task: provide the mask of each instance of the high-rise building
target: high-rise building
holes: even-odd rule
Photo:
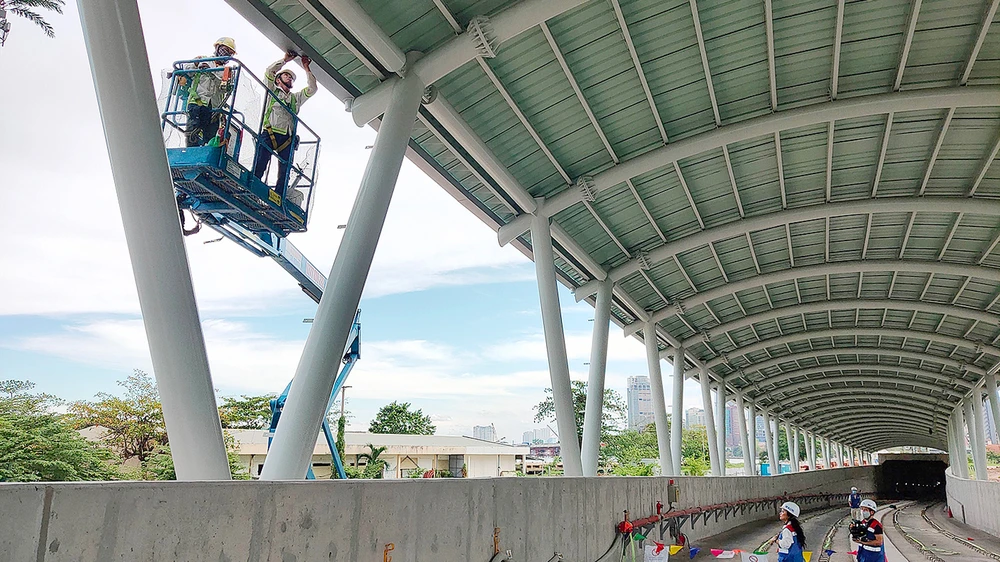
[[[641,430],[653,421],[653,413],[651,396],[650,383],[648,376],[643,376],[630,376],[627,380],[627,408],[628,428],[632,429]]]
[[[522,438],[522,443],[528,444],[532,444],[536,442],[545,443],[553,443],[558,442],[558,440],[553,432],[547,428],[537,428],[535,429],[524,432]]]
[[[727,414],[726,421],[726,447],[733,447],[740,446],[739,423],[737,416],[739,415],[735,402],[729,402],[726,407]]]
[[[705,413],[703,409],[695,407],[685,410],[685,425],[688,429],[698,425],[705,426]]]
[[[493,442],[497,441],[496,431],[494,426],[492,424],[488,426],[474,426],[473,431],[473,438]]]
[[[755,437],[757,441],[762,443],[766,441],[766,437],[764,425],[764,419],[762,415],[757,415],[755,419],[756,419],[755,428],[756,426],[756,433]]]

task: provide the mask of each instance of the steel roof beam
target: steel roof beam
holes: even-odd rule
[[[873,328],[850,327],[816,330],[807,330],[775,338],[766,339],[749,345],[726,351],[726,357],[720,357],[706,362],[707,368],[712,368],[722,365],[736,357],[760,351],[764,351],[770,347],[814,339],[839,337],[862,336],[894,337],[920,339],[966,348],[976,352],[986,352],[1000,357],[1000,349],[984,343],[942,334],[923,331],[895,329],[881,327]]]
[[[764,0],[765,12],[765,23],[767,47],[771,110],[776,112],[778,103],[777,96],[774,45],[773,15],[772,4],[772,0]]]
[[[907,60],[920,11],[921,5],[921,0],[914,0],[912,6],[902,47],[896,75],[893,86],[893,91],[897,91],[900,89]]]
[[[999,274],[995,268],[982,267],[935,261],[899,260],[858,260],[827,263],[790,268],[739,280],[727,280],[726,284],[705,291],[684,299],[675,300],[672,306],[655,311],[650,317],[655,321],[660,322],[680,313],[682,309],[688,310],[716,299],[731,296],[735,297],[738,292],[774,284],[812,277],[851,273],[890,272],[930,273],[937,274],[979,278],[989,280],[995,279]],[[574,291],[577,301],[587,297],[593,286],[589,283],[581,286]],[[625,325],[625,334],[630,335],[642,328],[640,323]],[[998,242],[1000,242],[1000,232],[998,232]]]
[[[859,382],[872,384],[871,388],[882,389],[884,384],[891,385],[907,385],[936,393],[944,392],[954,397],[956,403],[964,397],[964,393],[932,384],[901,377],[883,377],[875,379],[868,379],[863,375],[844,375],[833,377],[826,377],[797,382],[777,387],[770,385],[765,389],[761,389],[760,393],[753,395],[755,399],[762,394],[771,395],[785,394],[803,389],[828,390],[835,388],[844,388],[850,390],[864,390],[870,387],[851,387],[846,384]],[[824,385],[846,385],[842,387],[824,387]]]
[[[838,94],[839,75],[843,30],[843,26],[845,6],[845,0],[838,0],[837,5],[836,27],[833,50],[833,64],[831,74],[831,99],[836,99]]]
[[[866,96],[820,103],[782,111],[717,128],[650,151],[593,175],[593,187],[595,194],[619,185],[636,176],[670,165],[679,160],[719,148],[725,145],[773,134],[780,131],[836,120],[883,114],[954,107],[992,107],[1000,105],[1000,87],[975,87],[937,88]],[[576,190],[565,190],[549,199],[550,216],[584,200],[583,195]],[[506,244],[527,230],[528,218],[519,216],[501,228],[498,238],[501,244]]]
[[[991,149],[988,154],[984,159],[967,194],[968,197],[973,197],[978,189],[990,168],[1000,149],[1000,134],[998,134]]]
[[[873,371],[889,378],[902,380],[906,377],[916,378],[921,377],[932,379],[941,383],[937,387],[959,387],[964,393],[974,388],[974,383],[947,375],[937,371],[932,371],[919,368],[897,366],[874,363],[864,362],[860,363],[844,363],[833,365],[823,365],[784,372],[779,375],[770,376],[763,380],[753,382],[739,388],[740,393],[749,394],[751,389],[758,393],[768,392],[776,386],[794,378],[837,373],[836,377],[845,376],[855,377],[856,380],[870,376]],[[813,379],[818,382],[823,379]]]
[[[647,100],[653,115],[664,144],[669,142],[661,117],[657,108],[636,50],[626,21],[620,6],[619,0],[610,0],[632,60],[636,70]]]
[[[836,299],[829,301],[825,300],[777,308],[750,315],[712,328],[709,332],[717,334],[749,326],[756,323],[775,320],[782,317],[812,312],[824,312],[828,310],[851,310],[859,308],[876,309],[910,310],[979,320],[994,326],[1000,321],[1000,316],[977,309],[928,302],[891,299]],[[705,334],[697,334],[684,340],[685,347],[694,345],[705,339]]]
[[[954,409],[954,404],[940,402],[940,397],[898,389],[878,388],[878,393],[858,393],[858,388],[843,388],[818,390],[798,394],[790,399],[769,401],[765,403],[758,397],[757,402],[783,413],[783,418],[795,419],[793,412],[819,412],[824,408],[831,408],[837,405],[831,401],[842,399],[859,405],[864,404],[907,405],[913,407],[915,412],[922,412],[925,417],[929,414],[947,416]],[[815,402],[822,399],[824,406],[818,406]]]
[[[524,0],[488,18],[491,29],[491,41],[499,45],[552,18],[583,4],[587,0]],[[424,56],[410,67],[403,70],[409,75],[414,75],[425,85],[430,85],[469,62],[482,55],[472,34],[467,32],[458,35]],[[359,126],[368,123],[384,111],[396,79],[390,78],[357,98],[352,102],[352,117]],[[351,30],[361,42],[372,39],[364,29]]]
[[[699,16],[696,0],[689,0],[696,36],[710,99],[713,111],[716,126],[721,125],[721,119],[709,65],[705,43]]]
[[[670,259],[675,255],[704,246],[711,242],[721,241],[788,224],[839,216],[881,213],[897,213],[914,212],[963,213],[1000,216],[1000,200],[946,197],[895,197],[891,198],[868,199],[812,205],[785,210],[731,222],[669,242],[647,252],[642,263],[637,258],[609,270],[611,280],[618,281],[633,274],[641,268],[655,265]],[[512,223],[500,228],[501,232]],[[591,295],[595,290],[589,289]]]
[[[925,170],[918,193],[919,196],[923,196],[925,192],[935,164],[953,118],[957,108],[951,107],[948,110],[944,120],[940,128]]]
[[[903,358],[936,363],[981,376],[985,376],[987,370],[977,366],[945,357],[941,357],[931,354],[899,349],[859,346],[813,350],[775,357],[772,359],[735,368],[739,370],[737,374],[726,376],[725,380],[729,382],[741,378],[745,378],[747,372],[756,372],[768,368],[778,366],[783,363],[796,362],[803,360],[835,355],[848,355],[857,356],[872,355]]]
[[[987,0],[985,12],[980,19],[980,26],[968,58],[964,66],[959,83],[961,85],[965,85],[970,77],[972,69],[975,63],[982,46],[985,40],[991,24],[1000,5],[1000,0]]]
[[[885,419],[890,418],[895,418],[897,414],[882,411],[868,412],[859,412],[855,410],[844,411],[839,403],[822,410],[810,410],[810,416],[809,421],[817,425],[836,424],[842,421],[853,423],[875,416]],[[900,417],[919,426],[929,427],[934,426],[946,427],[948,423],[948,416],[944,416],[939,422],[937,417],[928,418],[926,411],[915,411],[909,406],[900,405],[894,405],[894,409],[902,413]]]

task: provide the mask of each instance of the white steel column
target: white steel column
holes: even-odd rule
[[[780,463],[781,463],[779,438],[781,423],[776,413],[770,417],[770,424],[773,438],[772,441],[773,455],[775,462],[777,472],[774,474],[780,474]]]
[[[960,471],[958,465],[960,458],[957,435],[956,432],[955,415],[953,411],[948,421],[947,434],[949,460],[949,464],[955,476],[960,476]]]
[[[979,463],[977,453],[978,445],[977,441],[978,437],[975,431],[974,412],[972,402],[972,396],[964,398],[963,403],[964,424],[967,432],[969,445],[972,455],[974,473],[975,478],[979,480],[979,474],[983,472],[982,467]]]
[[[716,389],[716,415],[715,417],[717,449],[719,454],[719,460],[721,475],[725,477],[726,473],[726,400],[725,384],[719,384]]]
[[[779,474],[777,465],[776,450],[774,446],[775,436],[772,430],[772,426],[770,416],[768,412],[762,410],[763,420],[765,435],[765,442],[769,467],[769,472],[771,476]]]
[[[832,468],[831,462],[830,451],[830,444],[828,439],[824,437],[825,438],[821,438],[822,453],[824,461],[824,468],[828,469]]]
[[[342,361],[343,352],[370,268],[415,120],[424,87],[415,77],[399,80],[393,87],[390,102],[380,126],[341,244],[332,266],[327,285],[320,302],[292,382],[285,407],[261,475],[261,480],[297,480],[305,477],[328,404],[329,397]]]
[[[723,475],[722,469],[720,469],[720,463],[719,450],[717,444],[717,428],[715,424],[710,383],[707,369],[703,367],[699,374],[699,379],[704,410],[708,449],[712,476],[719,476]]]
[[[743,475],[752,475],[752,464],[753,462],[752,455],[748,447],[749,442],[748,440],[747,423],[744,399],[742,393],[736,392],[735,398],[736,406],[736,420],[740,446],[743,452]]]
[[[537,199],[538,208],[531,224],[531,240],[540,300],[548,363],[550,373],[559,439],[566,476],[582,476],[582,470],[579,443],[576,437],[576,425],[561,309],[558,293],[549,217],[543,210],[544,200]]]
[[[655,323],[648,323],[643,333],[650,381],[651,398],[653,409],[658,451],[661,470],[661,475],[673,475],[673,469],[674,465],[671,456],[670,430],[667,419],[659,351],[656,341]]]
[[[788,455],[790,466],[790,472],[796,472],[797,464],[794,458],[794,440],[791,422],[786,420],[784,425],[785,429],[787,448]]]
[[[595,312],[585,414],[581,456],[583,472],[583,476],[596,476],[600,448],[607,355],[613,282],[608,281],[599,283],[595,308]]]
[[[136,0],[77,0],[97,96],[121,214],[157,386],[178,480],[227,480],[231,478],[189,267],[180,229],[171,176],[164,148],[144,38]]]
[[[987,469],[986,442],[984,422],[985,420],[983,398],[981,390],[977,388],[973,392],[971,397],[972,401],[976,440],[976,447],[973,452],[976,465],[976,476],[978,480],[987,480]],[[979,467],[983,467],[981,471]]]
[[[800,471],[800,456],[799,435],[800,435],[798,427],[793,427],[793,439],[791,448],[792,460],[791,470],[796,473]]]
[[[813,471],[817,470],[817,464],[816,445],[815,441],[816,437],[814,432],[807,432],[807,455],[809,458],[809,469]]]
[[[1000,444],[1000,396],[998,396],[998,385],[996,375],[991,373],[986,376],[986,384],[985,388],[990,408],[992,412],[994,423],[994,435],[998,438],[998,443],[993,444]]]
[[[757,434],[757,427],[756,423],[757,411],[752,399],[746,400],[748,417],[746,449],[749,453],[750,468],[751,470],[750,475],[759,475],[758,465]]]
[[[849,466],[853,467],[855,463],[854,449],[849,447],[847,451],[848,455],[848,462]]]
[[[682,457],[683,401],[684,383],[684,350],[682,346],[674,349],[673,364],[672,399],[671,456],[673,463],[673,475],[681,475]]]
[[[958,477],[969,479],[967,444],[966,434],[962,418],[963,405],[959,404],[953,412],[951,422],[955,437],[957,451],[957,456],[954,460],[953,471]]]

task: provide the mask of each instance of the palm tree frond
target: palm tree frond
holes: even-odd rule
[[[54,38],[55,35],[53,27],[39,15],[27,9],[18,7],[12,7],[8,4],[8,8],[12,13],[29,20],[37,24],[49,38]]]
[[[10,0],[6,3],[9,8],[21,8],[25,9],[32,8],[41,8],[50,10],[60,14],[63,14],[62,6],[66,5],[64,0]]]

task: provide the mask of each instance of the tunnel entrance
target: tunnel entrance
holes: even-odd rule
[[[945,499],[945,471],[948,465],[943,460],[929,459],[893,460],[885,460],[880,466],[876,476],[876,484],[879,497],[890,499],[928,500],[935,499],[941,500]]]

